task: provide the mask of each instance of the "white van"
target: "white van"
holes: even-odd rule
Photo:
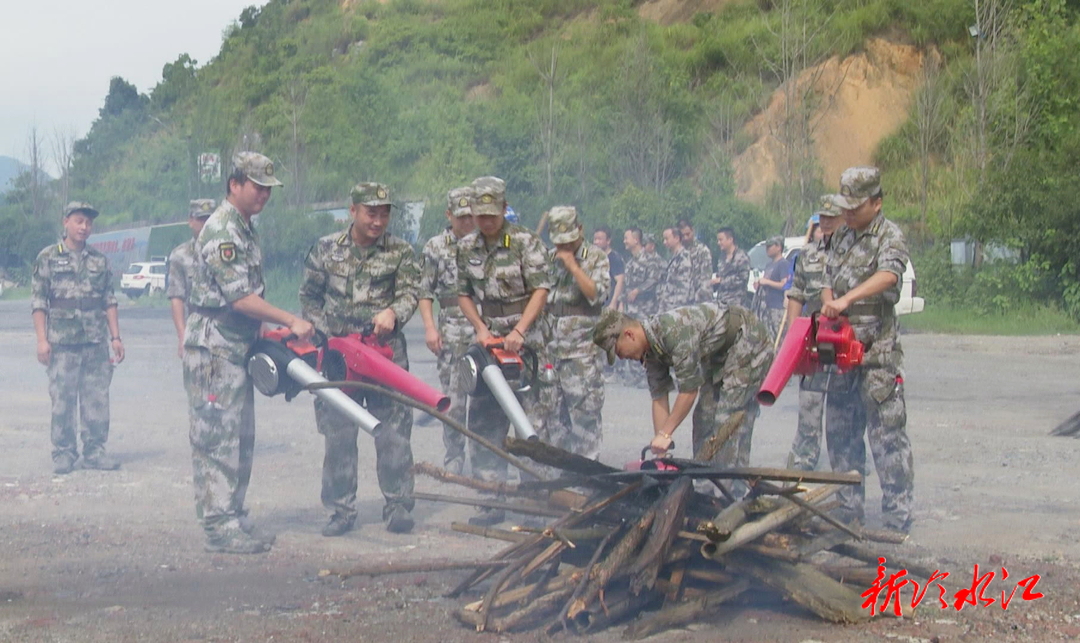
[[[895,306],[896,315],[919,313],[923,311],[925,303],[923,298],[917,296],[917,283],[913,266],[909,261],[904,273],[900,299]],[[761,241],[748,251],[751,267],[747,288],[752,297],[755,291],[754,284],[762,275],[765,268],[769,262],[765,247],[765,241]],[[805,244],[805,236],[784,238],[784,256],[790,263]]]

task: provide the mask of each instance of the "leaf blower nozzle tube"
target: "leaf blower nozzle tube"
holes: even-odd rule
[[[340,389],[332,388],[324,389],[312,389],[311,393],[318,397],[348,418],[359,425],[361,429],[373,435],[382,423],[362,406]],[[301,386],[307,386],[314,383],[323,383],[329,381],[301,359],[297,358],[289,362],[286,368],[286,373]]]
[[[481,377],[510,421],[514,429],[515,434],[518,439],[534,441],[539,439],[525,412],[505,378],[501,369],[498,364],[488,364],[481,369]]]

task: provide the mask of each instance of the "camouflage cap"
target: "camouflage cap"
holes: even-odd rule
[[[877,167],[863,166],[849,168],[842,173],[840,181],[840,190],[839,194],[831,196],[831,200],[840,208],[849,210],[858,208],[871,197],[876,196],[881,193],[880,171]]]
[[[551,243],[558,245],[561,244],[572,243],[582,238],[581,227],[578,221],[576,208],[572,206],[556,206],[549,209],[548,220],[548,226]]]
[[[210,216],[215,210],[217,206],[215,199],[195,199],[190,201],[189,206],[189,217],[196,218],[205,218]]]
[[[65,206],[64,213],[64,219],[76,212],[82,212],[92,220],[96,218],[100,213],[92,206],[88,203],[79,201],[72,201]]]
[[[470,206],[470,201],[473,191],[471,187],[467,186],[453,189],[448,192],[448,209],[454,217],[458,217],[471,216],[472,212]]]
[[[237,153],[232,157],[233,171],[239,171],[255,184],[266,187],[280,187],[284,184],[274,175],[275,171],[274,164],[267,156],[254,152],[246,151]]]
[[[814,216],[820,216],[833,217],[842,216],[843,213],[834,200],[840,196],[838,195],[825,195],[821,197],[818,209],[814,212]]]
[[[766,247],[773,246],[779,246],[782,250],[784,245],[784,241],[783,237],[779,236],[773,236],[768,238],[765,245]]]
[[[643,233],[642,238],[642,246],[650,244],[656,245],[656,240],[655,236],[651,233]]]
[[[357,204],[372,207],[386,205],[392,205],[389,188],[384,184],[373,182],[361,182],[352,188],[350,195],[353,204]]]
[[[472,184],[473,193],[471,205],[472,213],[476,215],[496,215],[503,214],[506,201],[506,194],[505,183],[502,179],[491,176],[477,178]]]
[[[614,364],[616,357],[615,346],[621,330],[631,318],[620,312],[609,308],[605,308],[594,328],[592,336],[593,342],[605,352],[609,366]]]

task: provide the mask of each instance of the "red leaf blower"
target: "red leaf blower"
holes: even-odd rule
[[[759,403],[766,406],[773,404],[793,374],[808,375],[821,370],[825,365],[834,365],[843,374],[862,364],[864,345],[856,339],[853,328],[845,317],[834,319],[822,317],[818,312],[809,317],[800,317],[794,320],[782,345],[757,395]]]
[[[538,361],[535,351],[525,345],[520,355],[505,350],[501,339],[495,338],[485,345],[478,343],[472,344],[458,362],[463,386],[471,397],[493,396],[513,426],[517,438],[532,441],[539,438],[514,393],[528,392],[536,381]]]
[[[391,361],[394,354],[390,346],[380,345],[373,334],[328,338],[319,331],[316,337],[318,345],[298,340],[286,327],[265,331],[255,345],[248,360],[248,371],[256,388],[265,395],[272,397],[283,392],[288,402],[308,385],[330,381],[369,381],[396,390],[422,403],[442,411],[450,407],[450,399]],[[312,389],[313,394],[322,399],[355,422],[371,435],[381,422],[340,388]]]

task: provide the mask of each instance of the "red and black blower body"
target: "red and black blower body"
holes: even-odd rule
[[[794,320],[757,395],[759,403],[766,406],[772,405],[793,374],[807,375],[820,371],[826,366],[834,366],[843,374],[862,364],[864,345],[856,339],[854,331],[846,317],[828,318],[816,313],[809,317],[800,317]]]

